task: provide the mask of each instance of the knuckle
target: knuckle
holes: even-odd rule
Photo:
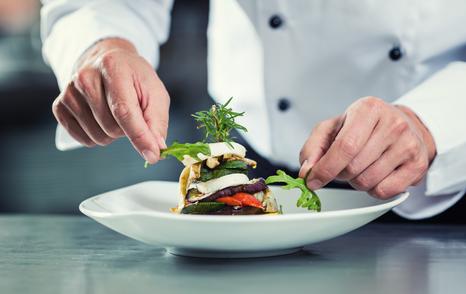
[[[416,157],[419,152],[420,148],[420,144],[418,140],[416,139],[412,139],[407,143],[405,147],[405,151],[409,158],[413,158]]]
[[[101,63],[104,69],[110,70],[114,69],[117,65],[118,62],[116,54],[113,52],[109,52],[104,54],[103,54],[101,58]]]
[[[380,185],[378,185],[372,190],[370,194],[375,197],[383,200],[387,199],[391,197],[391,194],[384,188]]]
[[[68,89],[58,98],[62,104],[70,106],[74,104],[74,98],[69,89]]]
[[[361,103],[366,107],[372,110],[378,109],[380,107],[384,104],[384,101],[381,99],[377,97],[373,96],[368,96],[361,99]]]
[[[114,125],[107,127],[106,130],[105,130],[109,137],[116,139],[122,137],[124,134],[122,130],[117,125]]]
[[[418,161],[415,166],[415,171],[419,174],[424,174],[428,169],[428,161],[426,159],[422,159]]]
[[[353,161],[344,169],[344,173],[349,177],[352,178],[358,175],[361,170],[358,163]]]
[[[353,185],[353,186],[359,190],[364,191],[366,191],[370,189],[371,187],[370,183],[366,176],[364,175],[360,175],[358,176],[349,182]]]
[[[140,144],[145,141],[146,133],[142,130],[140,130],[138,131],[130,137],[130,140],[135,144]]]
[[[106,146],[112,143],[113,141],[113,139],[109,137],[101,135],[100,136],[96,136],[95,141],[98,145],[102,146]]]
[[[53,101],[52,106],[52,111],[56,118],[59,114],[60,115],[61,102],[59,98],[57,98]]]
[[[80,88],[85,92],[88,93],[91,88],[92,88],[93,82],[93,78],[94,70],[91,68],[81,68],[77,73],[75,79],[75,81]]]
[[[116,102],[111,104],[111,111],[114,117],[118,120],[123,121],[127,121],[130,117],[131,115],[129,105],[125,102]]]
[[[404,119],[402,118],[398,118],[393,122],[392,127],[393,132],[395,135],[399,135],[403,133],[407,130],[408,130],[409,126],[408,122]]]
[[[354,157],[357,154],[358,150],[358,146],[357,141],[354,137],[348,136],[342,139],[337,139],[336,141],[338,149],[347,157],[350,158]]]

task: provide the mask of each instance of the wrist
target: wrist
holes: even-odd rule
[[[400,105],[396,105],[397,108],[401,110],[404,114],[408,116],[409,119],[413,122],[416,127],[420,132],[422,136],[423,142],[425,143],[427,150],[428,154],[429,164],[432,162],[436,155],[436,148],[435,141],[432,135],[429,130],[424,124],[421,120],[416,114],[416,113],[409,108],[405,106]]]
[[[75,67],[76,69],[80,68],[84,65],[92,63],[104,54],[105,54],[111,51],[126,51],[131,54],[137,54],[137,51],[134,45],[130,42],[124,39],[118,38],[107,38],[101,40],[97,42],[86,51],[78,60]]]

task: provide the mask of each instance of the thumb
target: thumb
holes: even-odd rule
[[[338,131],[341,126],[342,119],[339,117],[323,121],[316,125],[312,131],[311,134],[304,144],[301,150],[300,155],[300,161],[301,167],[299,173],[299,177],[304,178],[306,177],[310,170],[320,159],[325,153],[328,149],[333,141]]]

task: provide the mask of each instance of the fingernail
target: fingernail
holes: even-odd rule
[[[162,136],[160,136],[158,142],[159,140],[159,145],[161,149],[166,149],[167,147],[165,140]]]
[[[144,150],[143,149],[142,154],[145,160],[152,164],[156,162],[157,161],[157,157],[156,157],[155,153],[149,150]]]
[[[312,190],[316,190],[320,188],[321,188],[322,184],[322,182],[320,180],[314,179],[315,180],[311,180],[308,184],[308,188]]]
[[[302,177],[306,180],[310,173],[314,164],[309,162],[310,161],[306,159],[301,166],[299,173]]]
[[[305,160],[301,165],[299,172],[299,175],[302,175],[304,179],[305,174],[306,174],[308,169],[307,164],[308,160]]]

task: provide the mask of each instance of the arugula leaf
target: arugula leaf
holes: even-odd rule
[[[197,160],[201,160],[198,156],[199,153],[203,154],[210,157],[210,148],[208,144],[200,142],[192,143],[179,143],[175,141],[172,145],[167,148],[162,150],[161,154],[161,158],[165,158],[168,156],[172,156],[176,158],[180,161],[183,161],[185,154]]]
[[[277,174],[270,176],[265,180],[266,184],[277,183],[283,183],[287,184],[281,187],[288,190],[295,188],[299,188],[301,191],[301,195],[297,202],[297,207],[308,208],[306,209],[321,212],[321,203],[319,198],[315,192],[307,188],[304,179],[300,178],[294,178],[288,175],[282,170],[277,170]]]
[[[206,155],[206,156],[210,156],[210,148],[208,144],[200,142],[192,143],[179,143],[175,141],[172,145],[165,149],[161,150],[161,158],[165,158],[168,156],[172,156],[176,158],[180,161],[183,161],[185,154],[197,160],[201,160],[198,156],[199,153]],[[147,168],[150,164],[146,161],[144,167]]]

